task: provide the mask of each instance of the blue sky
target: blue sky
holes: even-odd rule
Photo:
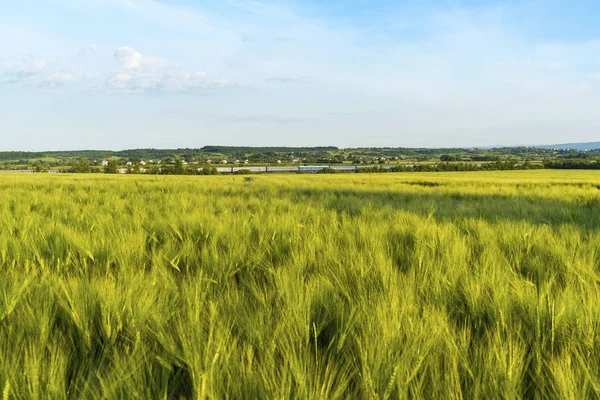
[[[557,143],[600,140],[600,1],[443,1],[331,0],[325,1],[265,0],[0,0],[0,150],[100,149],[194,147],[210,144],[311,146],[316,145],[429,147]]]

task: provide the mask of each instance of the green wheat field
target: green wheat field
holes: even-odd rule
[[[600,171],[510,171],[461,173],[216,176],[203,177],[16,174],[0,175],[0,391],[3,399],[431,399],[600,398]]]

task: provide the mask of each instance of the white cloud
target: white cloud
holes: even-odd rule
[[[115,53],[115,58],[119,64],[122,64],[122,67],[127,70],[130,69],[135,69],[139,68],[143,60],[143,56],[138,52],[131,48],[126,46],[122,47],[119,47]]]
[[[49,63],[43,60],[36,59],[31,57],[27,57],[19,61],[4,62],[2,65],[4,70],[0,77],[0,84],[35,84],[35,81],[47,70]]]
[[[163,94],[167,93],[200,94],[236,85],[232,82],[224,79],[211,79],[203,71],[190,71],[180,66],[171,65],[160,59],[145,56],[131,47],[121,46],[115,52],[113,56],[119,67],[111,72],[100,73],[81,68],[77,63],[69,64],[57,59],[51,63],[45,60],[30,56],[17,61],[8,61],[0,64],[0,84],[9,85],[19,85],[30,89],[41,88],[56,88],[71,83],[76,84],[79,89],[84,90],[91,85],[98,89],[92,82],[97,79],[101,79],[105,82],[103,86],[105,91],[123,94]],[[80,50],[78,54],[88,53],[95,50],[95,45],[90,45]]]
[[[221,79],[213,80],[208,78],[205,72],[188,72],[183,67],[169,65],[163,61],[158,59],[144,56],[133,48],[124,45],[116,50],[114,57],[120,66],[119,70],[114,71],[107,81],[106,86],[108,90],[123,94],[149,94],[172,93],[199,94],[207,92],[211,90],[233,86],[232,82]]]
[[[117,47],[114,57],[124,70],[156,69],[160,69],[162,65],[161,61],[157,59],[145,57],[140,53],[128,46]]]
[[[30,78],[43,71],[48,67],[48,63],[46,61],[33,59],[31,58],[27,58],[21,61],[15,61],[2,63],[5,70],[5,74],[21,79],[25,79]]]
[[[74,81],[82,74],[75,72],[68,72],[62,69],[58,69],[56,64],[30,56],[18,61],[13,61],[2,63],[3,71],[0,70],[0,84],[5,84],[18,85],[28,88],[55,88]]]

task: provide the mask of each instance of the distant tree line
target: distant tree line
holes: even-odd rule
[[[496,162],[479,164],[467,163],[451,163],[447,162],[435,164],[420,164],[397,169],[400,171],[404,170],[408,172],[414,171],[417,172],[435,172],[468,171],[479,171],[484,170],[488,171],[501,170],[514,170],[537,169],[543,169],[545,165],[538,163],[532,163],[528,162],[520,163],[516,163],[513,161],[498,161]]]
[[[500,161],[502,156],[496,155],[470,155],[466,157],[461,154],[453,155],[445,154],[440,156],[440,160],[443,162],[450,162],[463,161],[467,158],[473,161],[483,161],[487,162],[492,161]]]
[[[214,174],[217,170],[211,166],[224,160],[229,165],[267,165],[275,163],[287,165],[367,165],[393,167],[398,165],[398,171],[452,171],[526,169],[543,167],[553,169],[599,169],[600,150],[585,151],[522,147],[484,149],[433,148],[367,148],[339,149],[335,147],[258,147],[207,146],[200,148],[160,149],[140,149],[116,151],[89,150],[81,151],[27,152],[0,152],[0,169],[25,169],[43,172],[51,169],[78,173],[101,172],[114,174],[119,172],[142,173],[179,175],[190,174]],[[390,168],[378,169],[363,169],[362,173],[388,171]],[[405,167],[400,164],[414,163],[413,167]]]
[[[359,148],[339,149],[333,146],[313,147],[247,147],[225,146],[205,146],[201,148],[158,149],[135,149],[119,151],[90,150],[80,151],[18,152],[0,152],[0,161],[7,165],[26,165],[41,160],[50,165],[69,165],[75,160],[86,158],[92,167],[101,160],[117,159],[134,163],[144,160],[161,160],[167,162],[179,159],[186,161],[204,163],[209,160],[227,159],[230,163],[236,160],[248,160],[252,163],[270,163],[280,160],[287,163],[293,159],[309,163],[340,163],[344,162],[363,163],[387,163],[391,160],[399,160],[408,159],[416,161],[440,160],[444,162],[458,162],[466,160],[492,162],[510,159],[523,160],[539,160],[563,158],[568,159],[594,159],[600,156],[600,150],[581,151],[527,147],[516,147],[485,149],[467,148],[395,148],[390,147],[374,148]]]
[[[201,168],[195,167],[188,167],[184,165],[181,159],[176,159],[174,165],[153,166],[146,170],[146,174],[167,175],[217,175],[218,173],[216,167],[206,165]]]
[[[594,161],[578,159],[566,159],[562,160],[548,160],[544,162],[545,168],[552,169],[580,169],[595,170],[600,169],[600,163],[594,160]]]
[[[546,169],[575,169],[600,170],[600,162],[594,160],[578,159],[556,159],[547,160],[543,163],[504,161],[489,162],[480,164],[460,162],[440,162],[436,164],[419,164],[407,165],[363,167],[353,171],[357,173],[413,172],[485,171],[502,170]],[[186,166],[179,158],[169,165],[153,165],[142,170],[139,164],[131,165],[125,168],[127,173],[135,174],[140,173],[166,175],[217,175],[218,171],[216,167],[209,165],[199,166]],[[112,159],[101,169],[92,167],[88,159],[83,157],[71,164],[71,168],[63,172],[84,173],[102,172],[108,174],[116,174],[121,172],[116,160]],[[45,172],[49,170],[40,162],[36,162],[31,169],[36,172]],[[332,168],[324,168],[317,173],[334,174],[343,172]],[[251,170],[241,169],[236,174],[252,174]]]

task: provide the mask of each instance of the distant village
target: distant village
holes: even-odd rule
[[[119,174],[158,172],[164,168],[160,167],[167,165],[171,167],[179,163],[186,169],[194,169],[189,166],[198,166],[198,170],[202,170],[203,166],[213,166],[216,171],[220,173],[237,172],[246,170],[250,172],[287,172],[301,170],[298,166],[292,167],[303,163],[306,168],[307,158],[297,158],[292,155],[288,158],[283,160],[277,159],[270,163],[253,163],[248,159],[240,159],[228,160],[223,158],[214,160],[210,159],[203,161],[188,161],[177,159],[171,159],[165,162],[162,160],[140,160],[139,162],[127,161],[116,169]],[[399,161],[402,157],[391,157],[389,161],[386,157],[379,157],[375,156],[365,163],[372,164],[384,164],[390,161]],[[322,163],[315,163],[319,165],[309,168],[312,170],[326,168],[329,160],[323,160]],[[105,159],[99,162],[101,167],[107,168],[112,164],[110,160]],[[340,164],[344,164],[343,160]]]
[[[172,159],[165,162],[161,160],[154,160],[140,160],[139,162],[127,161],[124,165],[117,169],[119,173],[124,174],[131,173],[133,169],[137,166],[139,167],[139,173],[145,173],[150,169],[149,166],[155,166],[159,167],[162,165],[174,165],[179,161],[176,159]],[[209,159],[203,162],[197,161],[190,161],[180,160],[182,166],[187,167],[191,165],[237,165],[235,166],[249,165],[250,163],[249,159],[241,160],[238,159],[231,161],[224,159],[215,160]],[[109,167],[110,161],[105,159],[100,162],[100,166],[105,167]],[[288,162],[295,163],[302,161],[292,157]],[[273,164],[281,165],[282,161],[277,159]]]
[[[90,172],[120,174],[198,174],[307,171],[312,172],[355,171],[381,171],[402,170],[415,171],[540,168],[563,168],[600,169],[600,150],[578,150],[570,149],[522,147],[485,149],[479,148],[458,149],[408,148],[373,148],[339,149],[334,147],[320,148],[287,148],[267,147],[261,148],[214,146],[206,146],[200,149],[140,149],[116,151],[97,151],[93,150],[42,152],[0,152],[0,171],[43,172],[68,172],[75,173]]]

